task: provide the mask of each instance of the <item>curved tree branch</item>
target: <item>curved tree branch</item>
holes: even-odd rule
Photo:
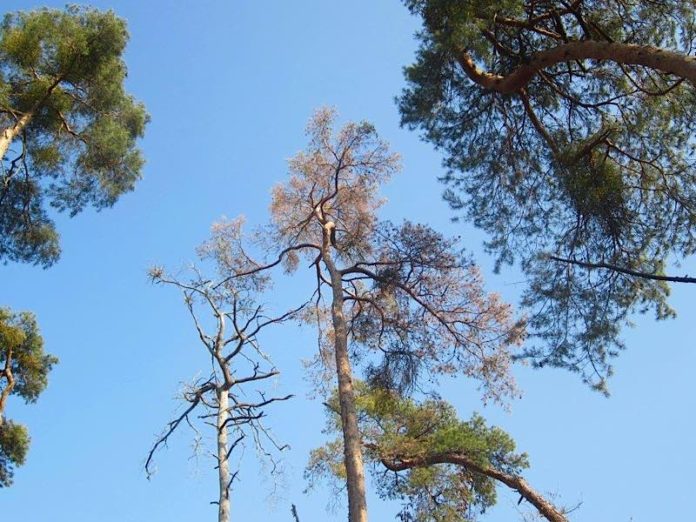
[[[458,452],[447,452],[426,456],[409,457],[403,456],[395,456],[388,458],[381,458],[382,464],[391,471],[402,471],[410,469],[430,466],[438,464],[451,464],[464,467],[468,470],[491,478],[518,492],[522,497],[535,507],[542,516],[551,522],[568,522],[567,517],[548,500],[536,491],[520,476],[506,473],[488,466],[481,465],[466,455]]]
[[[456,48],[457,61],[470,79],[485,88],[504,94],[518,93],[541,71],[559,63],[584,59],[607,60],[623,65],[638,65],[681,77],[696,87],[696,58],[656,47],[612,42],[603,42],[587,40],[565,43],[537,53],[531,57],[528,63],[522,65],[512,72],[504,76],[481,70],[465,48]]]

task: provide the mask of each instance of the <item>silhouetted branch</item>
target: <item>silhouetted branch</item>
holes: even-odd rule
[[[559,257],[549,254],[548,258],[555,261],[579,266],[590,269],[605,269],[636,277],[653,280],[670,282],[685,283],[696,283],[696,278],[687,276],[672,276],[653,274],[638,271],[607,263],[593,263]]]
[[[169,438],[178,428],[182,421],[187,420],[189,415],[202,401],[204,394],[215,389],[215,385],[211,382],[207,382],[196,390],[193,395],[186,399],[190,404],[182,414],[168,424],[166,430],[158,439],[150,450],[145,465],[145,469],[148,480],[154,472],[150,467],[155,453],[160,445],[166,445]]]

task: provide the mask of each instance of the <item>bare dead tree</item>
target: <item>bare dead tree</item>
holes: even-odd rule
[[[184,411],[170,422],[151,448],[144,466],[149,478],[153,472],[153,458],[158,449],[166,445],[172,434],[184,423],[192,427],[198,421],[215,429],[216,447],[214,454],[217,465],[219,489],[218,504],[218,522],[228,522],[230,518],[230,489],[239,472],[230,469],[230,458],[235,449],[249,441],[272,465],[272,474],[276,471],[276,458],[274,454],[288,448],[278,442],[264,423],[267,407],[274,403],[290,399],[292,395],[277,396],[253,387],[278,375],[278,371],[260,345],[259,336],[265,328],[282,323],[294,317],[304,306],[278,315],[269,315],[255,300],[269,285],[268,276],[253,271],[257,265],[244,251],[241,244],[242,219],[214,225],[212,238],[198,250],[201,261],[212,261],[217,269],[218,280],[207,278],[199,267],[192,266],[187,280],[171,275],[158,266],[149,270],[153,283],[171,286],[181,291],[201,343],[212,367],[208,376],[195,382],[184,391],[183,398],[186,405]],[[211,326],[205,325],[204,315],[212,315]]]

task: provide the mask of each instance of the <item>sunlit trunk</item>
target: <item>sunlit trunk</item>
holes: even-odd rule
[[[217,387],[217,401],[218,405],[217,420],[217,449],[219,488],[218,515],[218,522],[229,522],[230,518],[230,509],[229,488],[230,476],[228,454],[228,429],[225,423],[228,417],[229,400],[228,391],[224,386]]]
[[[63,79],[64,76],[59,76],[50,84],[43,96],[39,99],[15,122],[13,126],[3,129],[0,133],[0,161],[4,159],[7,152],[11,144],[24,130],[31,121],[34,116],[46,102]]]
[[[0,394],[0,428],[4,422],[4,412],[7,400],[14,388],[15,384],[15,380],[11,368],[13,360],[13,351],[12,347],[8,347],[7,351],[5,354],[5,367],[0,373],[0,378],[4,378],[6,382],[5,386]]]
[[[355,401],[351,367],[348,350],[347,333],[347,327],[343,309],[344,304],[342,278],[332,259],[330,251],[330,228],[325,228],[324,248],[322,253],[324,263],[331,277],[332,293],[332,314],[335,342],[335,357],[338,382],[338,393],[344,445],[344,460],[346,471],[348,496],[349,522],[368,522],[365,486],[365,478],[361,442],[355,407]]]
[[[0,160],[4,159],[7,152],[11,144],[16,138],[26,127],[31,120],[33,113],[29,112],[24,115],[18,120],[16,121],[14,125],[3,130],[0,134]]]

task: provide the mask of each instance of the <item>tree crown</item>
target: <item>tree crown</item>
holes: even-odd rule
[[[7,399],[13,395],[19,396],[29,403],[34,403],[47,385],[48,373],[57,362],[57,358],[44,353],[43,342],[34,315],[26,312],[17,314],[0,307],[0,487],[11,486],[15,467],[23,464],[29,448],[30,439],[26,427],[4,418],[4,413]]]
[[[0,488],[11,486],[13,481],[14,467],[24,464],[29,447],[30,439],[28,432],[25,426],[9,421],[5,421],[0,427]]]
[[[349,123],[334,134],[335,111],[323,109],[317,112],[308,127],[309,147],[290,160],[289,180],[274,189],[271,208],[273,237],[281,249],[279,257],[290,270],[297,267],[299,253],[304,253],[316,269],[316,305],[322,308],[322,288],[331,286],[332,277],[322,265],[322,260],[335,258],[346,266],[335,268],[341,280],[350,343],[375,379],[403,390],[410,388],[426,373],[432,376],[462,373],[480,381],[486,397],[499,400],[516,392],[509,370],[510,348],[520,344],[524,336],[524,321],[514,321],[511,308],[496,295],[484,292],[481,274],[455,240],[447,239],[427,226],[408,222],[398,225],[380,221],[376,212],[382,201],[378,196],[378,187],[396,171],[398,158],[377,135],[372,125]],[[329,313],[310,314],[312,323],[320,317],[322,345],[330,353],[334,335]],[[328,361],[333,358],[325,353],[322,360]]]
[[[383,202],[378,196],[378,188],[399,170],[399,156],[391,151],[385,141],[380,140],[373,125],[367,122],[348,123],[334,135],[333,128],[337,115],[335,110],[324,107],[315,113],[305,131],[310,140],[306,150],[300,152],[289,161],[289,173],[290,179],[274,188],[271,206],[271,215],[275,232],[283,245],[294,245],[305,242],[321,246],[324,222],[332,222],[335,228],[336,242],[340,244],[339,254],[343,259],[360,258],[370,253],[371,243],[377,224],[376,211]]]
[[[475,413],[469,421],[460,421],[451,405],[437,398],[429,399],[419,403],[391,391],[361,382],[357,387],[356,403],[363,442],[381,495],[386,498],[402,500],[404,506],[400,516],[402,520],[421,522],[432,520],[452,521],[471,520],[496,503],[496,480],[471,470],[446,464],[422,466],[386,473],[383,467],[410,460],[428,458],[444,454],[462,454],[482,468],[491,468],[506,474],[517,474],[529,466],[527,455],[515,453],[515,444],[511,437],[499,428],[487,426],[483,418]],[[335,440],[312,452],[306,474],[311,481],[324,478],[341,479],[345,473],[342,465],[340,440]],[[335,393],[327,403],[328,418],[327,433],[340,432],[340,418],[338,414],[338,400]]]
[[[694,1],[624,2],[609,0],[579,0],[557,3],[518,0],[490,2],[472,1],[415,0],[404,3],[424,20],[416,62],[405,70],[408,84],[399,101],[403,125],[422,130],[426,139],[445,152],[447,199],[453,209],[490,234],[487,249],[497,256],[498,266],[519,259],[531,282],[524,300],[531,310],[530,330],[539,341],[526,352],[539,364],[551,364],[582,372],[585,378],[603,390],[605,377],[611,373],[610,359],[621,348],[620,327],[633,311],[653,310],[659,319],[674,315],[666,300],[670,291],[663,273],[671,261],[696,253],[696,207],[696,155],[693,142],[696,94],[693,58],[689,56],[696,41]]]
[[[90,204],[98,209],[113,205],[120,195],[131,190],[141,175],[143,160],[135,141],[143,135],[148,116],[143,106],[124,91],[126,67],[122,57],[128,37],[125,22],[113,13],[72,6],[63,11],[46,9],[8,14],[0,26],[0,117],[2,173],[3,183],[0,194],[0,260],[34,262],[48,267],[59,257],[58,235],[44,205],[45,200],[54,208],[75,215]]]
[[[0,309],[0,367],[5,367],[11,371],[14,380],[11,394],[19,396],[28,403],[34,403],[46,387],[48,382],[48,374],[53,366],[58,362],[57,358],[44,352],[43,345],[43,339],[40,334],[36,320],[33,314],[26,312],[16,314],[7,309]]]

